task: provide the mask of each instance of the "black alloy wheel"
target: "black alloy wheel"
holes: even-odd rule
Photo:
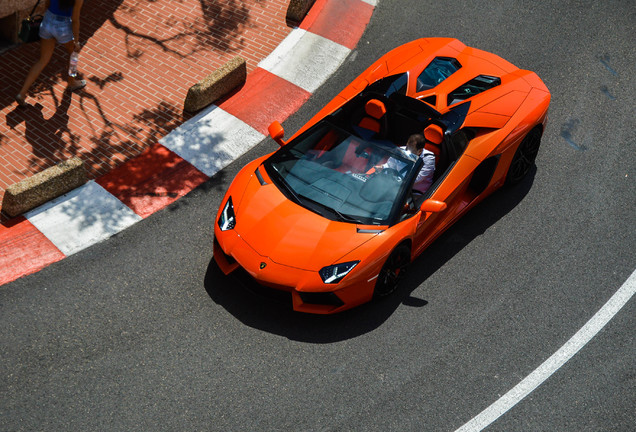
[[[513,185],[519,183],[528,173],[534,164],[536,157],[538,153],[541,141],[541,133],[540,128],[536,127],[528,133],[519,146],[512,160],[506,179],[506,185]]]
[[[387,296],[395,290],[404,276],[410,261],[410,249],[407,244],[404,243],[395,248],[386,261],[379,274],[374,291],[374,298],[378,298]]]

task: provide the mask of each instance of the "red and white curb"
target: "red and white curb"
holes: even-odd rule
[[[311,93],[320,87],[327,77],[334,73],[349,54],[350,49],[322,36],[298,28],[293,30],[283,42],[265,59],[258,65],[262,68]]]
[[[378,0],[317,0],[299,27],[294,29],[281,44],[250,73],[242,89],[222,104],[210,106],[160,140],[156,145],[107,174],[0,226],[0,285],[37,271],[53,263],[106,239],[170,204],[202,183],[266,138],[268,124],[275,120],[283,121],[296,111],[343,63],[363,34]]]

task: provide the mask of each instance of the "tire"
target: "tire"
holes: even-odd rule
[[[408,245],[404,243],[395,248],[387,259],[380,272],[377,279],[374,291],[374,298],[379,298],[384,297],[392,293],[398,286],[405,274],[410,261],[410,249]]]
[[[513,185],[519,183],[528,173],[534,164],[538,153],[541,141],[541,132],[539,128],[535,126],[525,137],[517,149],[510,165],[505,181],[506,185]]]

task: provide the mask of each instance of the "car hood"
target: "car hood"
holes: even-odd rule
[[[316,271],[327,265],[335,264],[344,256],[370,239],[378,233],[359,233],[356,224],[333,221],[327,219],[290,201],[272,184],[261,185],[253,176],[239,204],[235,209],[237,221],[235,232],[259,254],[266,257],[277,263],[305,270]]]

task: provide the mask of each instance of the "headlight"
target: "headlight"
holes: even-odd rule
[[[236,221],[233,205],[231,197],[229,197],[222,211],[218,221],[218,224],[221,230],[221,231],[225,231],[233,229],[235,227]]]
[[[324,283],[329,284],[334,284],[340,282],[360,261],[353,261],[351,262],[341,263],[325,267],[320,270],[319,273]]]

